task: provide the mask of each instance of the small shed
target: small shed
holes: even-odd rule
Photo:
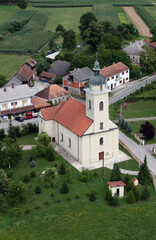
[[[134,176],[133,181],[134,185],[137,186],[138,186],[139,183],[137,178],[135,177]]]
[[[109,186],[109,190],[112,192],[112,196],[114,196],[116,193],[118,197],[124,197],[124,187],[127,185],[122,181],[113,181],[111,182],[107,182],[108,186]]]

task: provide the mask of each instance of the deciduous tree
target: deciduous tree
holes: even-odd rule
[[[155,135],[155,129],[153,125],[149,122],[145,122],[147,123],[141,125],[140,133],[141,133],[148,139],[152,139]]]

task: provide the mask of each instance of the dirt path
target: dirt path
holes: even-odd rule
[[[134,25],[135,25],[139,32],[139,33],[141,36],[152,37],[152,34],[151,34],[149,29],[145,22],[142,19],[137,13],[135,9],[132,7],[123,7],[124,10],[131,20]]]

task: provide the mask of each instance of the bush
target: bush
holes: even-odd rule
[[[55,161],[55,156],[53,150],[53,148],[51,144],[49,144],[47,148],[46,159],[49,161]]]
[[[3,127],[1,130],[0,128],[0,141],[2,141],[5,137],[5,131]]]
[[[0,213],[3,213],[7,211],[7,202],[3,195],[1,193],[0,196]]]
[[[77,193],[75,197],[77,199],[81,198],[80,197],[78,193]]]
[[[30,175],[29,174],[25,174],[23,177],[23,182],[28,183],[30,180]]]
[[[42,145],[44,144],[39,143],[38,142],[36,146],[32,148],[32,153],[33,157],[45,157],[47,152],[47,150],[46,146]]]
[[[41,188],[37,185],[34,191],[36,194],[41,194]]]
[[[131,204],[136,202],[136,200],[134,194],[132,190],[131,189],[127,195],[126,200],[129,204]]]
[[[110,179],[110,181],[117,181],[122,180],[120,169],[118,164],[116,163],[114,163],[113,168]]]
[[[151,124],[149,123],[151,122],[146,122],[146,123],[141,125],[140,133],[141,133],[148,139],[152,139],[155,135],[155,129],[153,125]]]
[[[88,182],[90,180],[90,176],[91,176],[90,170],[86,169],[83,169],[81,173],[80,174],[80,181],[83,182]]]
[[[8,189],[7,198],[9,203],[13,205],[17,204],[26,198],[26,188],[25,184],[24,184],[21,182],[14,182],[12,181]]]
[[[93,190],[92,189],[89,195],[89,200],[93,202],[94,201],[96,200],[96,192]]]
[[[32,159],[30,163],[30,167],[32,168],[36,167],[36,161]]]
[[[65,178],[66,183],[72,184],[73,182],[71,175],[66,175],[66,180]]]
[[[26,208],[25,210],[25,214],[30,214],[31,211],[30,208]]]
[[[4,38],[1,34],[0,36],[0,40],[1,42]]]
[[[59,167],[59,173],[62,174],[66,174],[66,166],[64,162],[62,162]]]
[[[10,180],[7,176],[7,175],[2,168],[1,170],[0,168],[0,194],[6,195],[7,192],[10,184]]]
[[[35,171],[31,171],[30,173],[30,177],[33,178],[37,177],[36,176],[36,172]]]
[[[67,184],[65,183],[67,182],[64,182],[61,187],[60,192],[63,194],[67,194],[69,192],[69,188]]]
[[[140,194],[136,186],[134,186],[133,189],[133,191],[136,201],[139,201],[140,197]]]
[[[128,193],[130,191],[133,190],[134,184],[132,180],[130,179],[127,184],[125,188]]]
[[[45,171],[45,175],[43,176],[41,180],[44,184],[45,185],[49,187],[52,187],[56,185],[58,181],[58,176],[56,168],[52,167],[54,168],[49,168]]]
[[[51,196],[52,197],[54,197],[54,193],[52,191]]]
[[[130,176],[128,175],[130,174],[126,174],[124,177],[123,182],[127,185],[130,179],[131,180]]]
[[[148,188],[147,187],[146,185],[143,189],[141,194],[140,199],[144,201],[144,200],[148,200],[150,197],[150,192]]]

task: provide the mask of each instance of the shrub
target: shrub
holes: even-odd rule
[[[105,196],[105,200],[108,201],[108,198],[111,191],[110,191],[108,186],[107,185]]]
[[[61,187],[60,192],[63,194],[67,194],[69,192],[69,188],[67,184],[65,183],[67,182],[64,182]]]
[[[62,174],[66,174],[66,166],[64,162],[62,162],[59,167],[59,173]]]
[[[1,42],[4,38],[1,34],[0,36],[0,40]]]
[[[23,177],[23,182],[28,183],[30,180],[30,175],[29,174],[25,174]]]
[[[34,191],[36,194],[41,194],[41,188],[37,185]]]
[[[127,184],[125,188],[128,193],[130,191],[133,190],[134,184],[132,180],[130,179]]]
[[[10,184],[10,180],[7,176],[7,175],[2,168],[1,170],[0,168],[0,194],[6,195],[7,192]]]
[[[7,198],[9,203],[13,205],[17,204],[26,198],[26,188],[25,184],[24,184],[21,182],[14,182],[12,181],[8,189]]]
[[[7,211],[7,202],[5,198],[1,193],[0,196],[0,213],[3,213]]]
[[[78,193],[77,193],[75,197],[77,199],[81,198],[80,197]]]
[[[49,205],[49,201],[45,201],[44,204],[45,205]]]
[[[71,175],[72,174],[71,169],[71,167],[67,167],[66,170],[66,174]]]
[[[54,197],[54,193],[52,191],[51,196],[52,197]]]
[[[127,185],[130,179],[131,180],[130,176],[128,175],[130,174],[126,174],[124,177],[123,182]]]
[[[66,183],[72,184],[73,182],[71,175],[66,175],[66,180],[65,178]]]
[[[115,208],[116,207],[119,205],[119,199],[116,193],[113,198],[112,204]]]
[[[30,208],[26,208],[25,210],[25,214],[30,214],[31,211]]]
[[[94,190],[91,190],[90,194],[89,195],[89,200],[93,202],[94,201],[96,200],[96,194]]]
[[[110,179],[110,181],[117,181],[122,180],[120,169],[118,164],[116,163],[114,163],[113,168]]]
[[[91,176],[90,170],[86,169],[83,169],[81,173],[80,174],[80,181],[83,182],[88,182],[90,180],[90,176]]]
[[[5,131],[3,127],[1,130],[0,128],[0,141],[2,141],[5,137]]]
[[[33,178],[37,177],[36,176],[36,172],[35,171],[31,171],[30,173],[30,177]]]
[[[47,148],[46,159],[49,161],[55,161],[55,157],[52,146],[50,143]]]
[[[37,145],[36,146],[32,148],[32,155],[35,157],[45,157],[46,155],[47,150],[46,146],[45,146],[42,144],[41,143],[37,143]]]
[[[132,190],[131,189],[127,195],[126,200],[129,204],[131,204],[136,202],[136,200],[134,194]]]
[[[141,133],[148,139],[152,139],[155,135],[155,129],[153,125],[151,124],[149,123],[151,122],[146,122],[146,123],[141,125],[140,133]]]
[[[72,199],[69,197],[66,199],[69,201]]]
[[[142,191],[140,198],[142,200],[148,200],[150,197],[150,192],[148,188],[146,187],[148,186],[145,186]]]
[[[58,181],[58,176],[56,168],[52,167],[54,168],[49,168],[45,171],[45,175],[43,176],[41,180],[44,184],[45,185],[49,187],[52,187],[56,185]]]
[[[32,168],[36,167],[36,161],[32,159],[30,163],[30,167]]]
[[[133,190],[132,188],[136,201],[139,201],[140,197],[140,194],[136,186],[133,186]]]
[[[147,164],[146,156],[145,155],[144,162],[140,167],[140,170],[138,174],[138,179],[140,184],[145,185],[150,184],[151,179],[149,170]]]

